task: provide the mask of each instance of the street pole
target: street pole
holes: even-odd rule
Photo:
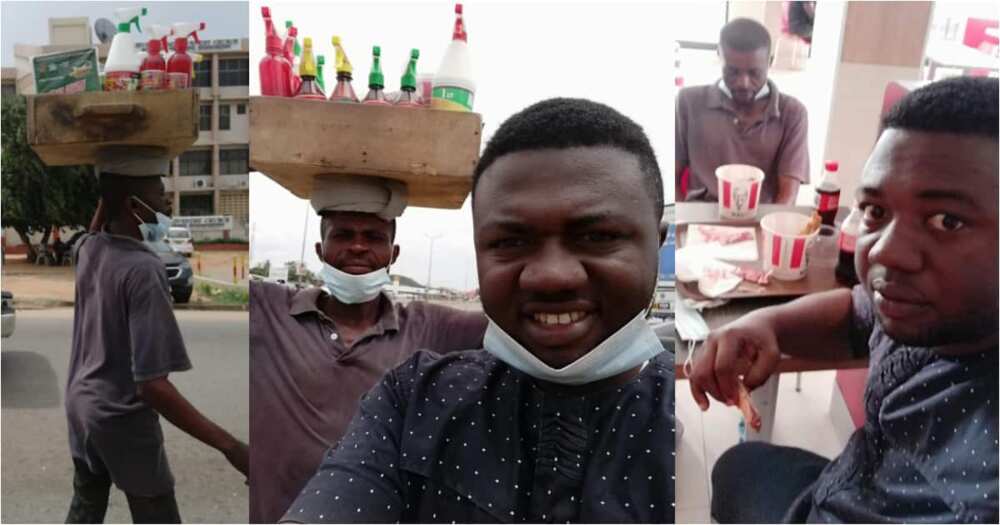
[[[303,282],[304,266],[304,257],[306,246],[308,227],[311,205],[309,201],[305,201],[305,217],[304,222],[302,243],[299,266],[297,272],[300,282]]]
[[[425,237],[429,239],[430,243],[429,251],[428,266],[428,274],[427,278],[426,291],[429,296],[431,286],[432,268],[433,257],[434,241],[439,238],[443,236],[442,234],[425,234]]]

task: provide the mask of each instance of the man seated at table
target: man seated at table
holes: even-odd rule
[[[490,322],[484,340],[484,349],[439,356],[422,351],[393,371],[366,395],[341,444],[329,452],[316,474],[285,514],[284,520],[299,522],[672,522],[674,517],[674,362],[644,318],[657,281],[663,194],[661,176],[652,147],[640,126],[608,106],[580,99],[552,99],[535,104],[508,119],[490,140],[477,167],[473,184],[473,221],[482,303]]]
[[[860,286],[807,296],[787,304],[758,310],[711,334],[696,365],[689,384],[700,407],[708,408],[708,396],[731,403],[736,397],[739,380],[751,389],[772,375],[780,353],[825,360],[870,355],[869,379],[865,396],[865,422],[833,462],[803,450],[760,443],[743,443],[722,454],[713,471],[712,516],[719,522],[821,521],[826,522],[998,522],[998,511],[998,83],[997,79],[958,77],[925,86],[902,99],[885,118],[883,131],[863,172],[856,198],[864,217],[855,260]]]
[[[800,184],[809,182],[809,166],[807,132],[807,113],[803,104],[793,97],[779,92],[774,82],[768,79],[768,69],[772,61],[770,35],[764,26],[752,19],[740,18],[727,23],[721,31],[718,50],[723,63],[722,78],[714,84],[681,89],[677,98],[675,119],[675,170],[676,194],[681,201],[717,201],[719,196],[715,172],[718,167],[729,164],[745,164],[755,166],[764,172],[765,177],[760,197],[760,203],[794,204]],[[682,187],[682,179],[686,180],[686,187]]]

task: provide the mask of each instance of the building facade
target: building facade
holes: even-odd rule
[[[163,179],[170,200],[175,224],[190,227],[195,240],[249,240],[249,40],[245,38],[207,40],[189,44],[189,54],[202,56],[200,62],[196,62],[192,86],[198,90],[200,99],[199,137],[195,144],[172,162],[170,174]],[[96,46],[101,63],[105,60],[110,46],[106,43],[94,45],[92,38],[93,31],[88,18],[54,18],[49,20],[49,45],[15,45],[15,68],[2,68],[2,96],[34,93],[34,80],[31,70],[31,57],[40,54]],[[4,236],[8,246],[20,244],[19,236],[12,229],[5,229]],[[145,51],[145,42],[137,43],[137,51]]]

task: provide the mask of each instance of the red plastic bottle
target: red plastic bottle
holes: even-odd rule
[[[185,89],[191,87],[190,80],[193,62],[190,56],[186,53],[187,47],[187,35],[176,38],[174,44],[174,53],[169,60],[167,64],[167,72],[169,89]]]
[[[826,161],[823,176],[820,183],[816,189],[816,209],[822,219],[822,224],[826,225],[833,226],[838,209],[841,190],[838,175],[839,164],[835,161]]]
[[[294,66],[295,60],[294,50],[297,36],[297,27],[293,26],[288,29],[288,34],[283,45],[283,53],[284,57],[288,62],[290,66],[289,71],[289,76],[291,84],[291,93],[297,93],[301,84],[301,78],[296,71]]]
[[[271,96],[291,97],[295,93],[292,89],[292,65],[284,58],[282,40],[274,29],[268,8],[263,6],[262,11],[264,16],[266,28],[266,54],[259,63],[259,70],[262,95]]]
[[[140,67],[140,89],[145,90],[157,90],[164,89],[167,85],[167,65],[161,53],[161,40],[158,38],[153,38],[147,42],[147,55],[143,60]]]
[[[838,241],[839,249],[838,263],[835,269],[835,276],[838,282],[846,286],[853,286],[859,283],[855,265],[856,242],[859,235],[862,219],[862,212],[855,206],[842,224]]]

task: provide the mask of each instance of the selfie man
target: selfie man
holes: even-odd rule
[[[401,251],[395,243],[396,221],[406,206],[406,188],[400,183],[375,177],[329,176],[316,179],[311,201],[321,220],[321,242],[316,242],[316,254],[323,263],[321,274],[325,285],[298,290],[274,283],[251,282],[251,373],[251,461],[254,471],[264,473],[251,478],[250,522],[276,522],[315,471],[325,451],[340,441],[363,396],[383,375],[422,348],[440,353],[481,347],[487,319],[479,312],[469,312],[421,301],[399,304],[382,290],[390,283],[389,270]]]
[[[998,519],[998,226],[998,79],[959,77],[933,83],[908,94],[884,117],[884,129],[865,167],[855,196],[864,219],[854,261],[861,285],[812,295],[783,305],[757,310],[711,334],[695,366],[690,385],[695,400],[706,410],[709,396],[721,401],[734,401],[740,380],[751,390],[774,373],[780,353],[811,359],[870,358],[864,425],[854,433],[843,452],[832,461],[803,450],[760,443],[743,443],[722,454],[713,471],[712,516],[719,522],[865,522],[996,523]]]
[[[655,155],[641,127],[608,106],[581,99],[550,99],[528,107],[502,124],[488,144],[474,173],[473,220],[483,308],[490,320],[481,349],[439,356],[421,351],[391,372],[366,395],[342,443],[328,452],[319,470],[282,519],[294,522],[673,522],[674,385],[673,360],[644,318],[657,281],[664,190]]]
[[[112,482],[125,493],[135,523],[180,523],[180,516],[174,494],[174,481],[166,456],[159,419],[161,415],[181,430],[221,452],[242,475],[248,475],[248,447],[200,413],[173,385],[168,374],[192,368],[173,310],[165,268],[160,258],[143,242],[162,240],[170,224],[161,175],[167,172],[169,159],[152,157],[135,160],[141,149],[131,148],[106,152],[99,181],[101,197],[91,234],[83,235],[76,246],[74,324],[65,402],[74,475],[74,494],[66,523],[101,523],[105,515]]]
[[[718,201],[718,187],[715,172],[718,167],[729,164],[747,164],[761,169],[765,175],[760,197],[760,203],[794,204],[800,184],[809,182],[809,172],[807,112],[803,104],[793,97],[779,92],[775,83],[768,79],[768,71],[773,59],[770,35],[764,26],[752,19],[738,18],[725,25],[721,31],[718,49],[723,64],[722,78],[714,84],[684,88],[679,92],[676,103],[675,146],[675,182],[677,199],[688,201]]]

